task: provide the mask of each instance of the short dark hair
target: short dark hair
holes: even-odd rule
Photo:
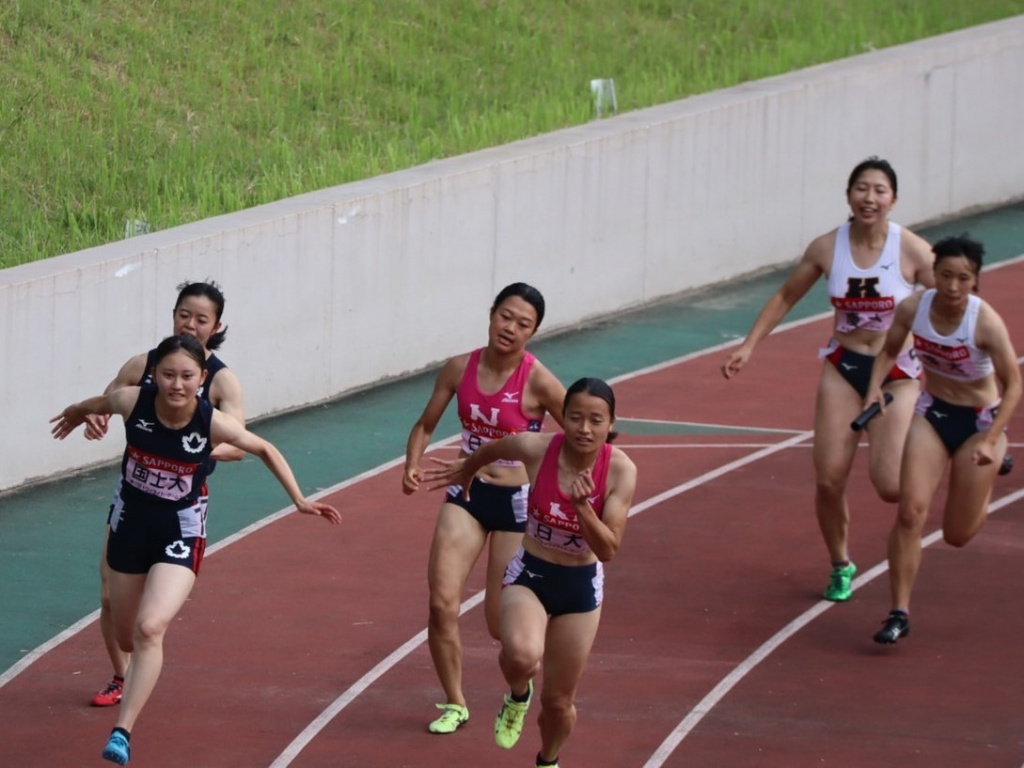
[[[959,235],[942,238],[934,244],[932,250],[935,256],[934,266],[937,267],[941,260],[948,257],[965,258],[972,266],[976,277],[980,274],[983,265],[984,247],[982,243],[972,238],[966,232]]]

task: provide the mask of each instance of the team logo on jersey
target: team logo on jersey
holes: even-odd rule
[[[553,518],[567,521],[570,520],[569,515],[562,511],[558,502],[551,502],[548,512],[548,515]]]
[[[847,282],[848,291],[845,298],[881,298],[877,290],[877,286],[880,281],[879,278],[856,278],[850,277]]]
[[[135,425],[137,429],[147,432],[151,433],[154,422],[149,422],[145,420],[140,418]]]
[[[484,414],[479,405],[473,403],[470,407],[470,419],[475,422],[483,422],[492,427],[497,426],[499,417],[499,408],[490,408],[490,417]]]
[[[182,447],[186,452],[194,454],[203,451],[207,444],[207,438],[203,437],[197,431],[182,437]]]
[[[183,540],[178,540],[165,547],[165,554],[169,557],[182,560],[188,558],[191,553],[191,548],[185,544]]]
[[[519,391],[513,392],[504,392],[501,403],[514,404],[519,404],[519,397],[518,399]]]

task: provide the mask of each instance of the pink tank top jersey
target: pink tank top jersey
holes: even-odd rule
[[[478,369],[482,348],[472,352],[457,391],[457,409],[462,428],[462,449],[465,454],[470,454],[487,442],[525,431],[540,431],[542,420],[529,417],[522,409],[522,401],[531,370],[536,358],[527,351],[520,364],[497,392],[490,394],[481,393],[478,384]],[[519,463],[502,461],[497,463],[514,465]]]
[[[549,445],[530,491],[528,503],[526,534],[543,546],[573,555],[585,555],[591,551],[585,539],[570,497],[563,492],[558,482],[558,462],[560,450],[564,440],[564,434],[556,434]],[[594,494],[588,499],[599,519],[603,513],[612,446],[606,443],[599,453],[592,472],[595,485]]]
[[[960,324],[950,335],[944,336],[936,332],[930,321],[930,310],[936,289],[929,289],[923,293],[912,326],[915,352],[927,371],[962,381],[976,381],[991,375],[994,370],[994,365],[988,353],[978,348],[975,341],[977,321],[981,306],[981,299],[974,295],[968,296],[968,304]]]
[[[873,331],[886,331],[891,326],[897,304],[913,293],[914,286],[906,281],[902,273],[900,261],[901,227],[890,221],[886,242],[875,264],[863,270],[854,263],[849,243],[849,221],[838,228],[831,270],[829,274],[828,287],[831,302],[836,314],[836,332],[849,333],[858,329]]]

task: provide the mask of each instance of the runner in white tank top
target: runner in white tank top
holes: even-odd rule
[[[816,400],[813,455],[816,487],[814,511],[831,563],[831,575],[824,597],[836,601],[848,600],[852,592],[851,582],[856,570],[848,551],[849,521],[846,486],[860,437],[849,426],[860,412],[874,355],[880,350],[895,302],[916,284],[932,286],[931,253],[926,241],[887,219],[897,200],[897,178],[889,162],[872,157],[855,167],[848,180],[846,198],[851,214],[849,222],[813,240],[782,286],[764,306],[743,343],[727,357],[720,370],[728,380],[744,369],[754,350],[822,276],[827,277],[836,313],[833,342],[822,353],[823,357]],[[886,419],[877,419],[868,426],[870,477],[881,499],[894,503],[898,498],[898,460],[919,389],[915,362],[907,356],[891,369],[891,379],[885,386],[894,399]]]
[[[884,402],[880,384],[887,366],[911,336],[928,373],[908,434],[901,464],[899,511],[888,540],[891,611],[874,637],[878,643],[893,643],[910,632],[909,611],[914,582],[921,560],[921,535],[935,493],[948,467],[949,477],[943,516],[944,541],[958,547],[968,544],[984,523],[994,481],[1006,452],[1006,427],[1021,398],[1022,388],[1017,356],[1004,322],[992,307],[975,295],[982,264],[983,246],[965,236],[944,239],[934,245],[936,289],[913,296],[901,303],[874,366],[865,405]]]

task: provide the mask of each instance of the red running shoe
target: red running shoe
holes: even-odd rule
[[[107,684],[105,688],[95,694],[91,700],[90,705],[96,707],[107,707],[116,705],[121,702],[123,691],[123,680],[114,676]]]

